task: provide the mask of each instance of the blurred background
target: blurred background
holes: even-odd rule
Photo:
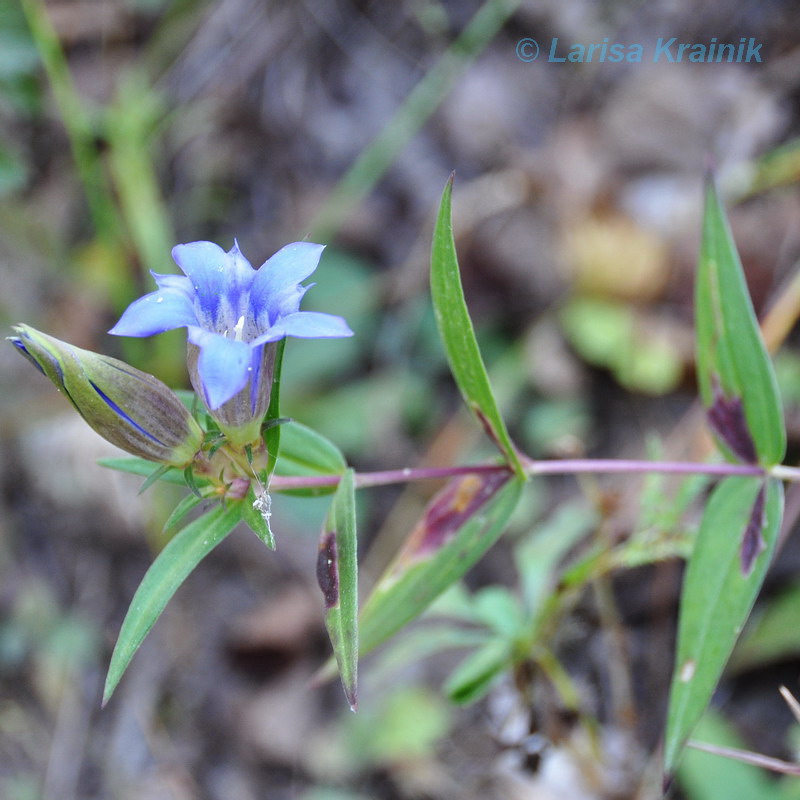
[[[800,356],[792,328],[800,310],[800,23],[791,0],[599,0],[410,0],[394,4],[345,0],[1,0],[0,22],[0,323],[25,322],[79,346],[121,357],[178,387],[186,386],[182,330],[140,342],[105,335],[129,302],[154,287],[148,271],[170,272],[172,245],[207,238],[229,249],[235,239],[255,267],[288,242],[306,238],[329,245],[303,307],[342,314],[357,334],[349,340],[288,343],[282,410],[333,439],[359,470],[455,463],[493,455],[462,407],[438,342],[427,289],[428,257],[435,210],[447,177],[455,169],[454,222],[465,291],[493,382],[516,442],[531,456],[706,457],[710,451],[694,403],[692,295],[703,173],[716,168],[752,294],[778,367],[794,464],[800,431]],[[321,598],[314,584],[316,541],[328,501],[275,498],[276,553],[242,530],[217,548],[181,588],[141,649],[108,707],[99,709],[104,673],[128,602],[166,536],[161,529],[178,496],[159,486],[138,497],[139,479],[103,470],[94,460],[110,453],[41,376],[7,346],[0,348],[0,797],[4,800],[356,800],[360,798],[659,798],[658,749],[671,673],[682,554],[697,523],[702,481],[551,479],[532,483],[510,533],[438,610],[439,617],[501,634],[514,613],[509,604],[537,579],[559,602],[540,644],[548,659],[456,673],[471,639],[435,635],[422,624],[362,664],[361,712],[350,715],[338,684],[309,689],[309,679],[328,655]],[[800,740],[777,686],[798,690],[800,552],[789,536],[800,505],[790,493],[784,545],[707,724],[707,735],[791,760]],[[359,494],[364,587],[374,581],[410,530],[435,485]],[[798,788],[717,758],[690,753],[673,793],[686,799],[800,797]],[[675,36],[678,42],[758,40],[761,63],[652,63],[655,41]],[[644,45],[642,62],[550,62],[549,48],[602,42]],[[588,552],[616,554],[581,577],[561,565]],[[536,61],[521,61],[516,45],[529,37],[541,46]]]

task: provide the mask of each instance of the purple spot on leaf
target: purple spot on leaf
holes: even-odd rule
[[[405,548],[402,560],[426,555],[439,550],[456,534],[460,527],[478,512],[507,482],[511,476],[510,472],[503,471],[482,475],[472,474],[453,479],[430,502],[422,519],[412,533]]]
[[[323,533],[319,547],[317,565],[317,579],[324,597],[326,610],[335,607],[339,600],[339,589],[337,555],[336,537],[334,532]]]
[[[762,534],[765,523],[765,508],[766,484],[760,488],[753,505],[748,523],[743,535],[740,554],[742,574],[746,579],[750,575],[759,555],[767,546]]]
[[[715,379],[713,393],[713,401],[707,412],[709,424],[713,432],[728,448],[735,456],[746,463],[755,464],[758,460],[753,440],[748,427],[741,398],[736,396],[727,397]]]

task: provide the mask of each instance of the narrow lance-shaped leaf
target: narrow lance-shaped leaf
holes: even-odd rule
[[[480,352],[466,304],[460,277],[452,226],[451,197],[453,180],[452,175],[444,190],[434,234],[431,258],[431,291],[436,320],[453,376],[466,403],[504,455],[509,465],[520,477],[525,478],[525,473],[497,406]]]
[[[241,501],[229,505],[227,510],[219,506],[189,524],[173,537],[149,568],[135,594],[125,618],[113,653],[104,689],[103,704],[108,701],[135,653],[173,595],[187,577],[205,556],[231,532],[241,518]]]
[[[326,610],[326,625],[332,644],[346,697],[353,711],[357,711],[357,670],[359,649],[358,640],[358,603],[357,550],[354,473],[347,469],[338,485],[331,508],[324,525],[319,546],[317,569],[318,582],[323,593]]]
[[[708,704],[740,632],[750,612],[763,581],[773,553],[783,514],[783,485],[774,479],[732,477],[726,479],[716,487],[707,505],[692,556],[687,569],[681,601],[676,664],[672,682],[665,739],[665,770],[668,776],[673,773],[684,745]]]
[[[696,291],[697,365],[701,394],[708,413],[709,424],[728,457],[747,462],[758,462],[768,467],[781,462],[785,452],[786,436],[778,390],[773,368],[761,336],[734,241],[715,184],[710,180],[706,192],[702,242],[699,261]]]
[[[483,475],[467,475],[454,479],[432,499],[400,554],[378,582],[363,608],[360,620],[360,653],[367,653],[424,611],[442,592],[462,577],[483,555],[500,536],[519,499],[522,482],[510,472],[499,472]]]
[[[176,526],[186,515],[206,498],[197,496],[190,493],[183,497],[176,507],[173,510],[163,526],[163,531],[167,531]]]
[[[107,468],[149,478],[153,474],[154,468],[153,462],[142,458],[130,456],[99,458],[97,464]],[[185,486],[183,471],[175,468],[171,468],[159,475],[157,479],[166,482]]]

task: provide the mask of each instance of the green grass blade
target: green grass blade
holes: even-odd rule
[[[717,485],[708,503],[684,580],[681,602],[676,662],[671,688],[665,743],[665,771],[668,776],[673,773],[684,745],[707,706],[740,632],[752,608],[772,557],[783,513],[783,486],[778,480],[767,479],[765,500],[760,514],[754,515],[754,507],[764,484],[763,479],[732,477]],[[764,546],[746,575],[742,568],[742,543],[746,536],[751,518],[759,522]]]
[[[355,486],[353,470],[346,470],[338,486],[320,540],[317,569],[317,577],[325,599],[326,611],[325,621],[334,652],[345,694],[352,710],[357,711],[357,673],[359,649],[358,622],[358,591],[357,546],[355,504]]]
[[[522,479],[526,476],[498,409],[479,349],[464,297],[453,235],[451,201],[453,178],[451,177],[445,188],[434,233],[431,260],[431,291],[437,324],[451,370],[465,401],[503,453],[508,463]]]
[[[241,503],[234,503],[225,508],[219,506],[186,526],[167,544],[147,571],[135,594],[125,618],[111,659],[103,695],[103,705],[109,700],[133,656],[175,592],[204,557],[231,532],[241,518]]]
[[[365,655],[423,612],[442,592],[462,577],[483,555],[500,536],[520,497],[522,481],[508,474],[494,473],[480,476],[470,475],[455,479],[434,497],[398,557],[378,582],[363,608],[360,619],[360,652]]]
[[[745,460],[754,460],[747,453],[755,451],[755,460],[768,467],[780,463],[786,450],[786,436],[777,384],[772,365],[761,336],[734,241],[715,184],[710,180],[706,192],[703,233],[698,270],[696,295],[697,367],[701,393],[711,425],[727,456]]]

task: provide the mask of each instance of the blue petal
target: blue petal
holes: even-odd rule
[[[194,297],[194,289],[190,279],[182,275],[170,274],[163,274],[157,273],[151,270],[151,274],[160,289],[164,289],[169,288],[181,291],[189,297],[190,299]]]
[[[261,330],[265,330],[283,314],[282,309],[288,309],[289,313],[298,309],[302,294],[298,294],[298,285],[315,271],[325,246],[306,242],[297,242],[285,246],[263,264],[255,274],[250,294],[250,312],[256,319]]]
[[[251,360],[250,347],[246,343],[226,338],[220,335],[208,332],[193,326],[189,331],[189,338],[192,343],[198,345],[201,351],[198,361],[198,370],[209,408],[215,410],[247,385]]]
[[[179,327],[199,324],[193,304],[183,291],[170,288],[164,288],[148,294],[132,303],[123,314],[119,321],[108,333],[115,335],[141,337],[155,334]]]
[[[234,328],[241,316],[247,317],[249,292],[255,273],[250,263],[241,253],[237,244],[227,253],[214,243],[202,241],[176,246],[173,250],[173,257],[189,279],[195,297],[198,319],[206,329],[223,333]]]
[[[353,332],[342,317],[316,312],[297,312],[282,318],[266,332],[252,341],[250,346],[268,342],[277,341],[285,336],[291,336],[303,338],[337,338],[353,336]]]

